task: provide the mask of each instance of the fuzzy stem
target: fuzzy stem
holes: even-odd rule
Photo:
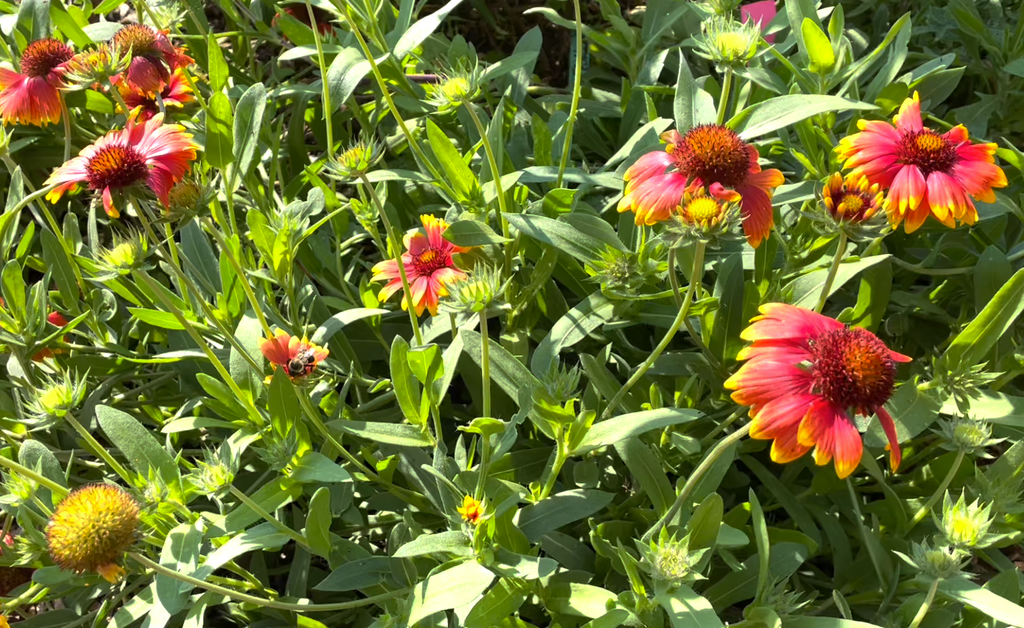
[[[918,628],[927,614],[934,599],[941,579],[935,578],[930,586],[923,603],[908,628]]]
[[[62,119],[64,130],[64,162],[70,161],[71,156],[71,142],[72,138],[71,121],[68,109],[63,92],[58,92]]]
[[[733,82],[733,72],[732,68],[727,68],[724,75],[721,93],[718,108],[716,121],[718,125],[724,125],[729,103]]]
[[[308,550],[309,546],[305,538],[300,534],[277,519],[249,497],[233,485],[228,485],[229,492],[243,504],[268,522],[274,527],[303,547]]]
[[[826,303],[847,246],[847,236],[845,231],[840,231],[838,246],[830,267],[817,304],[815,311],[819,313],[822,311]]]
[[[573,0],[576,36],[575,45],[575,66],[573,90],[569,114],[565,124],[565,137],[556,182],[556,188],[562,187],[564,175],[568,162],[571,150],[574,125],[577,118],[581,92],[583,56],[583,36],[580,0]]]
[[[669,249],[668,254],[668,275],[669,281],[676,303],[677,307],[681,307],[683,303],[683,299],[679,284],[678,276],[676,266],[676,248],[674,247]]]
[[[559,426],[556,436],[556,447],[555,458],[549,471],[549,474],[544,484],[537,501],[542,501],[548,497],[556,484],[558,476],[564,464],[568,458],[568,454],[567,447],[564,441],[566,437],[565,431],[563,427]]]
[[[479,313],[480,323],[480,330],[482,345],[482,358],[481,363],[482,385],[482,417],[491,417],[491,394],[489,347],[489,338],[487,325],[486,308]]]

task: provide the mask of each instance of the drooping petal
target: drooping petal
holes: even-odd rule
[[[901,451],[893,419],[884,407],[879,407],[876,411],[877,416],[885,434],[888,442],[886,449],[890,452],[890,466],[892,473],[896,472],[901,462]]]

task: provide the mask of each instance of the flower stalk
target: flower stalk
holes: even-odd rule
[[[838,245],[837,249],[832,261],[816,307],[815,312],[821,313],[826,303],[843,257],[847,246],[848,237],[845,231],[840,231]]]

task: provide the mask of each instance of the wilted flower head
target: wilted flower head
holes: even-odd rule
[[[470,495],[466,495],[461,506],[457,508],[457,512],[461,515],[464,521],[475,526],[480,522],[484,514],[484,508],[482,503]]]
[[[479,97],[482,74],[479,68],[475,63],[471,66],[465,63],[461,63],[454,68],[440,75],[440,81],[428,86],[428,95],[427,102],[437,107],[439,112],[443,112],[455,110],[461,105],[471,102]]]
[[[130,62],[122,78],[132,89],[151,94],[159,93],[167,85],[174,70],[186,67],[194,62],[186,55],[184,49],[172,45],[164,31],[158,31],[150,26],[139,24],[130,24],[125,26],[114,35],[112,43],[130,56]]]
[[[66,82],[82,88],[89,88],[98,84],[102,84],[126,71],[131,59],[129,51],[122,49],[115,44],[104,43],[91,50],[82,51],[74,55],[64,66],[64,77]]]
[[[336,155],[335,159],[327,164],[326,173],[334,178],[347,181],[365,175],[382,157],[384,153],[382,144],[373,137],[364,137],[352,143],[344,150]]]
[[[0,67],[0,118],[5,124],[9,122],[41,126],[59,121],[61,116],[61,102],[58,88],[63,87],[63,66],[74,54],[66,44],[56,39],[48,38],[32,42],[24,50],[20,64],[21,73]]]
[[[648,545],[638,541],[637,546],[643,558],[642,566],[646,567],[647,572],[656,580],[666,583],[671,587],[703,578],[695,569],[706,550],[689,551],[689,534],[678,540],[674,534],[670,535],[663,527],[656,542],[652,539]]]
[[[46,378],[35,391],[35,395],[29,402],[30,409],[41,419],[59,419],[65,416],[80,404],[84,400],[86,391],[85,379],[77,377],[69,373],[65,373],[56,379]]]
[[[941,443],[944,448],[955,451],[962,451],[985,457],[985,448],[998,443],[1004,439],[992,439],[992,425],[984,420],[976,420],[969,417],[958,417],[948,420],[940,420],[940,432],[947,442]]]
[[[952,546],[944,545],[933,547],[926,541],[922,543],[912,543],[910,557],[896,551],[901,558],[927,577],[934,579],[944,579],[964,575],[962,569],[970,555],[966,551]]]
[[[727,17],[716,16],[705,22],[702,26],[704,33],[697,38],[697,54],[703,57],[722,65],[742,66],[757,56],[759,43],[761,38],[760,28],[753,20],[743,23]]]
[[[477,313],[492,309],[500,309],[503,305],[503,292],[508,282],[502,283],[500,270],[490,266],[481,266],[474,270],[471,275],[456,280],[447,285],[449,296],[440,302],[440,309],[454,313],[462,312],[471,313]]]
[[[954,546],[962,548],[984,547],[989,544],[990,539],[988,533],[989,528],[993,521],[991,514],[991,504],[982,505],[978,500],[968,505],[964,493],[954,504],[948,491],[944,497],[941,519],[937,521],[938,526],[943,533],[947,541]]]
[[[121,488],[110,485],[95,484],[82,487],[73,491],[62,500],[50,520],[46,532],[50,556],[62,569],[78,573],[95,571],[110,582],[118,582],[125,572],[116,563],[127,549],[134,543],[139,521],[139,507],[134,498]]]

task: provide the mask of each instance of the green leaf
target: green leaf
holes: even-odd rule
[[[39,232],[42,248],[43,260],[51,271],[53,278],[56,283],[65,307],[77,307],[79,291],[73,269],[67,256],[56,236],[48,230],[44,229]]]
[[[248,175],[253,165],[253,161],[259,141],[259,134],[263,124],[264,114],[268,100],[265,86],[261,83],[256,83],[247,89],[239,100],[236,108],[233,129],[234,142],[232,152],[237,165],[238,175],[242,178]]]
[[[551,245],[571,255],[581,261],[586,262],[598,259],[606,246],[604,242],[582,232],[565,222],[537,215],[521,214],[508,214],[506,218],[511,226],[537,241]]]
[[[400,547],[393,556],[397,558],[408,558],[439,553],[449,554],[468,557],[473,555],[473,551],[470,545],[470,539],[461,531],[456,530],[422,535]]]
[[[68,14],[60,0],[51,0],[49,10],[49,16],[55,27],[79,48],[85,48],[94,44],[93,40],[83,31],[81,26]]]
[[[615,498],[614,494],[594,490],[574,489],[551,496],[538,503],[525,507],[519,512],[517,526],[531,542],[537,542],[546,534],[567,524],[584,518],[601,510]]]
[[[204,149],[207,162],[216,168],[223,169],[233,162],[234,158],[232,153],[234,116],[232,105],[227,95],[222,92],[216,92],[210,98],[206,114],[206,141]]]
[[[968,326],[956,336],[943,356],[943,360],[949,369],[964,369],[980,362],[989,352],[995,344],[1011,327],[1024,309],[1024,269],[1016,272],[1010,280],[1002,287]]]
[[[377,316],[381,316],[391,313],[387,310],[374,308],[352,308],[354,309],[345,310],[332,316],[321,324],[319,328],[315,331],[311,339],[312,343],[322,346],[328,343],[333,336],[350,324],[360,320]]]
[[[834,51],[828,37],[817,23],[809,18],[805,17],[802,22],[801,29],[804,49],[809,59],[809,70],[822,76],[830,73],[836,62]]]
[[[465,204],[473,204],[479,200],[481,193],[479,181],[445,134],[433,121],[428,119],[427,124],[427,134],[431,150],[447,176],[447,180],[451,185],[459,202]]]
[[[740,334],[747,323],[744,316],[744,275],[742,253],[734,253],[719,264],[713,296],[719,300],[719,307],[715,314],[709,344],[709,348],[712,354],[728,361],[733,361],[743,346]]]
[[[344,48],[339,52],[330,65],[327,72],[328,87],[332,108],[336,111],[351,97],[360,82],[371,71],[371,65],[364,57],[358,47],[353,46]],[[312,53],[316,52],[314,47]]]
[[[770,585],[769,570],[771,552],[769,542],[767,526],[763,511],[752,487],[748,492],[748,496],[751,513],[752,527],[757,550],[758,565],[755,604],[762,601]]]
[[[608,611],[609,606],[613,606],[617,600],[616,595],[604,588],[585,584],[561,582],[552,582],[547,588],[546,607],[550,612],[592,618],[603,617]]]
[[[496,233],[487,223],[466,217],[451,224],[444,232],[443,237],[457,246],[470,247],[493,245],[498,245],[512,241]]]
[[[67,486],[64,473],[59,462],[53,453],[43,444],[35,440],[25,440],[18,451],[18,461],[24,466],[38,472],[43,476],[61,486]],[[49,489],[40,485],[37,489],[40,498],[53,504],[59,500]]]
[[[294,481],[301,483],[315,482],[320,483],[328,483],[351,482],[352,478],[346,470],[325,455],[312,451],[307,451],[293,467],[290,476]]]
[[[801,616],[787,615],[782,618],[782,628],[879,628],[877,625],[865,622],[829,617],[807,616]]]
[[[109,440],[126,458],[129,465],[144,477],[153,473],[159,476],[167,485],[172,495],[178,499],[182,498],[180,472],[174,459],[156,440],[150,431],[131,415],[105,405],[96,406],[97,421]]]
[[[608,299],[599,291],[595,291],[559,319],[540,343],[534,353],[531,363],[531,371],[538,377],[545,377],[552,366],[557,363],[560,351],[575,344],[613,318],[617,305]]]
[[[238,557],[252,551],[281,547],[292,541],[288,536],[280,532],[270,522],[266,522],[233,536],[226,543],[210,552],[203,563],[195,572],[193,576],[201,580],[205,580],[224,565]]]
[[[700,124],[711,123],[716,120],[716,111],[714,101],[710,94],[700,88],[695,81],[682,49],[679,50],[679,69],[673,104],[673,110],[677,130],[681,133],[685,133],[692,127]]]
[[[942,579],[939,584],[938,591],[943,597],[966,605],[976,609],[996,620],[1017,627],[1024,626],[1024,608],[1009,600],[962,577]]]
[[[259,347],[259,341],[262,337],[263,332],[258,320],[250,309],[240,319],[234,333],[235,339],[249,357],[258,365],[263,365],[264,357]],[[257,374],[249,362],[236,347],[232,344],[229,355],[229,372],[233,380],[244,390],[255,393],[262,384],[262,373]]]
[[[489,628],[500,625],[504,619],[519,609],[526,600],[529,594],[529,589],[525,586],[502,577],[495,586],[488,591],[480,601],[476,603],[464,622],[465,628]]]
[[[426,40],[440,25],[443,19],[460,4],[463,0],[450,0],[435,12],[417,21],[408,28],[395,44],[392,50],[392,56],[401,63],[405,57]]]
[[[615,444],[616,451],[627,468],[637,481],[640,487],[650,500],[659,514],[664,514],[668,510],[675,498],[675,493],[662,467],[662,462],[660,454],[654,451],[637,437],[631,437]]]
[[[874,105],[829,95],[790,94],[776,97],[754,104],[737,113],[726,125],[731,128],[743,139],[747,140],[758,137],[789,126],[795,123],[818,114],[835,111],[862,110],[873,110],[878,108]]]
[[[0,273],[0,286],[6,306],[17,321],[26,321],[27,317],[26,300],[27,287],[24,280],[20,264],[15,259],[6,263]]]
[[[421,395],[420,388],[408,363],[409,344],[402,336],[396,335],[392,343],[390,359],[390,368],[392,385],[403,414],[408,421],[415,425],[422,425],[427,417],[421,403]]]
[[[178,573],[189,574],[196,570],[201,552],[200,547],[203,536],[202,530],[196,525],[182,523],[169,532],[162,549],[160,560],[161,565]],[[187,606],[192,585],[183,583],[178,579],[158,574],[154,583],[155,597],[156,604],[146,619],[150,624],[163,625],[157,622],[165,622]]]
[[[328,426],[358,437],[374,442],[405,447],[428,447],[432,445],[430,441],[423,433],[421,429],[415,426],[403,424],[395,424],[344,420],[346,421],[331,421]]]
[[[940,405],[937,400],[925,393],[919,391],[914,379],[900,386],[887,405],[894,422],[898,441],[904,443],[925,432],[938,418]],[[884,447],[888,442],[878,420],[873,419],[864,435],[864,445],[870,447]],[[972,415],[976,406],[972,401]]]
[[[302,487],[289,478],[280,477],[269,481],[248,497],[267,512],[273,512],[283,507],[297,498],[302,494]],[[261,518],[261,516],[244,504],[240,504],[218,522],[216,518],[213,519],[214,523],[212,535],[217,536],[235,534]]]
[[[756,596],[759,567],[759,557],[755,555],[744,561],[742,570],[727,574],[715,582],[703,592],[705,596],[715,609],[721,610],[746,599],[750,599]],[[769,570],[771,576],[778,580],[784,579],[793,574],[808,557],[809,552],[806,546],[798,543],[783,542],[773,545]]]
[[[816,305],[828,277],[828,268],[822,268],[803,275],[794,280],[783,288],[783,292],[789,294],[788,302],[799,307],[812,308]],[[834,294],[851,279],[861,272],[890,258],[889,253],[861,258],[847,258],[840,263],[833,283],[828,294]]]
[[[682,584],[675,591],[657,596],[656,600],[665,611],[673,628],[723,628],[724,624],[715,612],[708,600],[696,593],[687,584]]]
[[[462,606],[479,596],[488,588],[496,577],[492,572],[475,561],[469,561],[432,575],[416,585],[411,595],[410,613],[408,622],[410,626],[433,613]]]
[[[341,592],[367,589],[382,584],[391,573],[391,558],[387,556],[372,556],[351,561],[334,570],[312,589],[320,591]]]
[[[700,411],[680,408],[661,408],[658,409],[620,415],[593,425],[587,433],[582,442],[572,453],[579,455],[603,447],[615,444],[626,439],[652,430],[693,421],[703,416]]]
[[[207,46],[208,60],[209,66],[208,71],[210,88],[214,92],[222,92],[227,86],[229,75],[229,68],[225,60],[223,52],[215,33],[210,32],[208,36]]]
[[[330,505],[331,496],[328,487],[321,487],[315,492],[310,500],[306,520],[306,526],[304,535],[313,553],[324,558],[330,559],[332,547],[330,528],[332,520]]]

